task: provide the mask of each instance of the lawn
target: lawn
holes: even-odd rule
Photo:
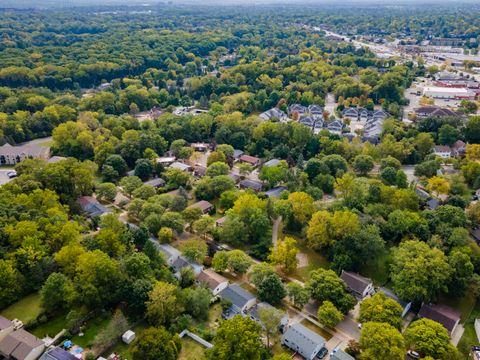
[[[198,321],[194,323],[194,327],[193,332],[196,332],[195,329],[207,330],[215,330],[218,328],[219,322],[221,318],[222,312],[223,311],[220,303],[216,303],[210,307],[209,311],[208,320],[204,321]]]
[[[327,259],[321,254],[311,249],[306,246],[306,241],[296,236],[287,235],[293,237],[297,240],[297,246],[300,251],[300,253],[307,257],[307,266],[298,267],[292,275],[292,277],[296,279],[301,281],[305,281],[308,279],[310,272],[319,268],[329,269],[329,263]]]
[[[464,324],[465,330],[463,335],[457,347],[460,352],[464,355],[464,360],[470,359],[469,353],[472,345],[480,345],[474,327],[474,323],[475,319],[480,317],[480,303],[477,303],[471,312],[468,318]]]
[[[98,333],[102,330],[107,326],[111,319],[111,314],[107,314],[90,320],[87,322],[83,336],[76,335],[71,339],[73,343],[80,346],[84,348],[90,348],[93,344],[94,340]]]
[[[51,319],[46,323],[29,330],[31,333],[39,338],[43,338],[46,336],[53,337],[66,327],[66,312]]]
[[[41,312],[40,303],[40,293],[35,293],[30,295],[29,295],[13,304],[1,312],[1,316],[11,320],[15,319],[15,318],[20,320],[26,325],[33,320],[34,320],[39,316]]]
[[[190,338],[186,336],[182,339],[182,348],[180,354],[178,358],[180,360],[203,360],[204,358],[204,352],[205,348],[201,345]]]
[[[124,343],[120,338],[117,343],[113,348],[108,350],[107,353],[103,354],[104,358],[105,357],[109,356],[112,352],[120,356],[122,360],[131,360],[132,358],[130,351],[132,347],[132,344],[129,345]],[[132,328],[131,330],[135,332],[137,338],[143,332],[147,326],[146,322],[141,322]]]
[[[301,324],[318,334],[322,336],[325,340],[326,341],[330,340],[333,336],[328,332],[320,327],[314,324],[310,321],[307,319],[303,319],[301,322]]]
[[[386,286],[388,282],[389,278],[389,268],[391,261],[391,256],[390,252],[387,252],[382,255],[378,257],[376,261],[371,262],[364,266],[362,270],[362,275],[366,276],[372,280],[376,286]]]

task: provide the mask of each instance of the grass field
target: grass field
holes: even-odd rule
[[[297,246],[301,254],[303,254],[307,257],[307,261],[308,265],[302,267],[298,267],[292,275],[292,277],[301,281],[305,281],[308,279],[310,272],[319,268],[329,269],[329,261],[321,254],[307,247],[305,240],[300,238],[294,235],[293,237],[297,240]]]
[[[63,329],[66,328],[66,312],[51,319],[46,323],[29,330],[31,333],[39,338],[43,338],[46,336],[54,337],[57,334]]]
[[[132,348],[132,344],[129,345],[124,343],[123,341],[119,340],[115,346],[111,349],[108,350],[107,353],[103,354],[104,358],[105,357],[109,356],[112,352],[120,356],[122,360],[132,360],[132,356],[130,351]],[[136,335],[136,337],[140,336],[142,332],[146,329],[147,325],[145,322],[141,322],[132,328],[132,331],[134,331]]]
[[[40,293],[35,293],[30,295],[29,295],[13,304],[1,312],[1,315],[6,318],[11,320],[15,318],[21,320],[24,324],[28,324],[31,321],[35,319],[39,316],[41,312],[40,303]]]
[[[73,343],[80,346],[84,348],[88,348],[92,346],[95,338],[99,332],[107,326],[111,319],[111,314],[109,314],[104,316],[95,318],[88,321],[85,327],[84,335],[82,336],[77,335],[72,338]]]
[[[188,337],[184,337],[182,340],[182,348],[180,354],[178,358],[180,360],[202,360],[205,358],[204,355],[205,348],[201,345]]]

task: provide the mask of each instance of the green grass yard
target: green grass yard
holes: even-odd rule
[[[66,327],[66,313],[63,313],[51,319],[46,323],[29,330],[31,333],[39,338],[43,338],[46,336],[53,337]]]
[[[118,355],[123,359],[121,360],[132,360],[131,350],[132,348],[132,344],[129,345],[124,343],[121,338],[113,348],[108,350],[107,353],[103,354],[104,357],[108,357],[111,353],[114,353]],[[141,322],[132,328],[131,330],[135,332],[137,338],[138,337],[139,337],[144,330],[146,329],[147,325],[145,322]]]
[[[107,326],[111,319],[112,314],[108,314],[89,320],[85,326],[85,330],[82,336],[76,335],[71,339],[73,343],[80,346],[84,348],[90,348],[93,344],[94,340],[98,333],[102,330]]]
[[[300,253],[307,257],[307,266],[298,267],[295,271],[291,276],[296,279],[301,281],[305,281],[308,279],[310,272],[319,268],[329,269],[329,261],[321,254],[307,247],[305,240],[296,236],[288,235],[295,238],[297,242],[297,247],[300,251]]]
[[[41,311],[40,302],[41,298],[39,293],[34,293],[23,298],[2,311],[0,314],[4,317],[11,320],[15,318],[20,320],[26,325],[33,320],[34,320],[40,315]]]
[[[465,360],[469,359],[471,358],[469,354],[472,345],[480,345],[474,327],[474,322],[476,318],[480,318],[480,303],[477,303],[471,312],[464,324],[465,331],[457,347],[464,357]]]
[[[180,354],[178,358],[180,360],[201,360],[205,359],[204,353],[205,349],[204,347],[190,338],[185,336],[182,340],[182,348]]]

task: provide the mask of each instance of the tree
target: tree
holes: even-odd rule
[[[331,235],[330,231],[332,216],[328,211],[323,210],[314,213],[308,225],[307,232],[307,243],[310,248],[314,249],[318,249],[327,248],[333,245],[335,241]]]
[[[180,287],[184,289],[189,287],[193,285],[195,281],[196,277],[196,275],[194,271],[190,266],[187,266],[180,269],[180,279],[179,283]]]
[[[451,125],[449,124],[445,124],[440,127],[440,128],[438,132],[438,136],[440,144],[445,145],[452,145],[459,137],[460,131]]]
[[[318,318],[321,323],[328,327],[333,328],[339,323],[343,320],[344,316],[335,306],[333,303],[327,300],[322,303],[318,310],[317,315]]]
[[[258,309],[258,315],[264,332],[267,339],[267,347],[270,347],[270,342],[271,338],[278,334],[279,328],[284,314],[280,311],[273,307],[267,306],[263,306]]]
[[[114,183],[103,183],[96,186],[96,191],[97,199],[100,201],[112,202],[114,201],[117,194],[117,189]]]
[[[354,297],[346,292],[346,285],[342,279],[333,271],[320,268],[310,273],[310,277],[306,284],[307,289],[310,293],[312,298],[322,303],[327,300],[332,302],[341,312],[345,314],[354,307],[356,302]]]
[[[11,303],[17,299],[18,299],[21,294],[22,286],[22,276],[15,267],[13,261],[0,259],[0,308],[4,308]]]
[[[387,359],[392,360],[403,360],[405,357],[405,345],[403,337],[397,329],[387,323],[369,322],[363,325],[360,337],[360,346],[362,350],[360,357],[363,360],[383,360]]]
[[[207,235],[212,235],[215,229],[215,221],[211,216],[207,215],[206,215],[194,222],[193,227],[194,232],[199,235],[203,238],[207,238]]]
[[[225,163],[226,161],[226,157],[224,153],[219,151],[212,151],[208,157],[207,162],[207,166],[211,166],[210,165],[218,162]]]
[[[213,348],[206,351],[206,357],[210,360],[242,360],[246,359],[255,360],[260,360],[263,352],[263,345],[260,339],[260,326],[252,319],[240,315],[236,315],[232,319],[221,322],[213,341]]]
[[[258,293],[260,300],[265,301],[273,305],[277,305],[281,303],[282,299],[286,296],[286,291],[279,276],[275,274],[268,274],[265,278],[260,284],[258,288]]]
[[[428,184],[426,188],[427,190],[431,192],[436,193],[437,196],[441,194],[448,194],[450,187],[448,181],[444,178],[440,176],[434,176],[428,179]]]
[[[61,273],[52,273],[47,279],[40,291],[41,299],[41,305],[44,310],[49,313],[52,313],[57,310],[60,311],[67,308],[71,304],[75,297],[75,290],[71,280]]]
[[[259,175],[259,179],[267,182],[269,187],[273,187],[282,182],[286,180],[287,175],[288,171],[288,166],[286,162],[282,161],[279,165],[273,166],[263,166],[261,170]]]
[[[357,155],[354,160],[353,166],[356,172],[360,174],[361,175],[365,175],[369,173],[373,168],[374,166],[374,162],[372,157],[368,155]]]
[[[402,325],[402,320],[401,316],[403,309],[396,301],[387,297],[384,293],[380,291],[370,298],[363,300],[360,305],[359,322],[363,323],[370,322],[378,322],[387,323],[400,330]]]
[[[250,282],[253,283],[257,289],[266,277],[272,274],[275,274],[275,270],[270,264],[263,262],[262,262],[254,264],[251,268],[251,269],[248,274]]]
[[[100,354],[101,353],[114,345],[125,331],[127,331],[129,327],[128,321],[120,310],[117,310],[110,321],[107,326],[98,333],[94,340],[94,346]]]
[[[271,253],[268,258],[271,263],[277,265],[281,265],[284,272],[288,274],[292,272],[296,269],[298,262],[297,255],[299,251],[296,246],[296,240],[291,237],[286,237],[283,241],[277,243],[275,247],[271,249]]]
[[[480,143],[480,116],[473,116],[471,117],[470,117],[465,126],[464,131],[465,137],[468,142],[476,144]]]
[[[441,250],[435,248],[431,248],[424,242],[412,240],[408,240],[401,243],[397,249],[393,252],[393,261],[391,267],[391,276],[394,291],[402,299],[406,300],[431,301],[441,291],[447,291],[446,285],[451,274],[451,269],[448,263],[448,259]]]
[[[173,360],[177,359],[181,349],[181,341],[177,334],[173,335],[168,332],[164,327],[159,327],[157,328],[151,327],[143,331],[140,336],[136,339],[132,345],[132,349],[131,351],[133,360],[159,360],[157,359]]]
[[[173,239],[173,231],[171,228],[167,227],[162,227],[159,231],[158,235],[158,239],[160,243],[170,243]]]
[[[301,309],[307,304],[310,298],[310,294],[307,288],[303,287],[303,286],[296,282],[291,282],[286,285],[287,294],[288,296],[295,306]]]
[[[147,200],[156,194],[156,191],[154,187],[150,185],[146,184],[145,184],[134,190],[132,194],[135,198],[139,198],[145,200]]]
[[[250,257],[244,252],[240,250],[232,250],[227,252],[228,260],[228,267],[231,271],[242,274],[247,272],[251,265],[252,261]]]
[[[84,304],[91,308],[104,306],[109,303],[114,303],[116,299],[118,284],[120,277],[120,273],[118,263],[100,250],[95,250],[84,253],[78,257],[75,273],[74,283],[77,291],[78,299]]]
[[[134,175],[144,181],[151,177],[153,172],[153,168],[151,160],[147,159],[139,159],[135,162]]]
[[[109,156],[108,157],[105,161],[104,165],[110,166],[118,173],[119,177],[123,177],[127,171],[128,170],[128,166],[122,156],[115,154]]]
[[[421,160],[423,160],[427,155],[431,153],[433,148],[435,144],[432,135],[428,133],[420,133],[415,137],[414,141],[414,145]]]
[[[288,196],[288,201],[291,205],[292,209],[293,220],[297,223],[302,225],[308,222],[315,211],[315,207],[313,198],[309,195],[303,192],[293,192]]]
[[[195,261],[201,263],[202,263],[206,256],[208,251],[208,247],[206,243],[202,240],[194,239],[190,239],[183,242],[180,247],[182,252],[185,257],[191,261]]]
[[[153,290],[149,294],[149,299],[147,302],[147,306],[146,317],[148,321],[156,326],[168,324],[172,322],[181,312],[182,308],[182,304],[180,304],[180,289],[175,285],[159,281],[154,286]]]
[[[228,262],[229,258],[228,257],[228,253],[225,251],[219,251],[214,254],[214,256],[212,260],[212,266],[215,271],[220,273],[225,271],[228,267]]]
[[[431,356],[432,358],[446,360],[455,358],[455,348],[451,345],[448,333],[444,326],[430,319],[422,318],[410,324],[410,325],[405,331],[404,336],[407,347],[414,350],[424,356]]]
[[[122,189],[128,196],[132,196],[133,192],[143,184],[140,178],[136,176],[125,176],[127,177],[123,177],[120,181],[120,185]]]
[[[185,221],[188,225],[190,230],[194,222],[202,217],[203,213],[201,209],[196,207],[188,207],[181,212],[182,216]]]
[[[187,312],[191,315],[196,319],[201,320],[208,320],[209,309],[212,297],[211,293],[207,288],[198,287],[194,289],[190,288],[184,290],[185,294],[185,303],[189,305],[186,308]]]
[[[207,176],[213,177],[223,175],[228,175],[228,174],[230,170],[229,166],[225,163],[223,162],[215,162],[208,166],[206,173]]]

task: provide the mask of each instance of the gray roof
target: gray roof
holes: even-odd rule
[[[299,323],[297,323],[290,326],[282,336],[282,342],[285,343],[291,348],[298,351],[302,356],[309,358],[317,347],[320,345],[320,349],[325,346],[325,339],[321,336]]]
[[[145,182],[144,181],[144,185],[150,185],[154,187],[161,187],[165,186],[166,182],[161,178],[155,178],[150,180],[149,180]]]
[[[13,323],[9,320],[6,318],[2,316],[0,316],[0,330],[3,330],[9,328],[11,326],[13,326]]]
[[[272,159],[268,161],[263,164],[264,167],[277,166],[280,162],[280,160],[278,159]]]
[[[4,338],[0,343],[0,354],[1,354],[8,358],[10,357],[18,360],[22,360],[26,358],[31,352],[34,349],[44,345],[43,341],[39,340],[38,338],[26,331],[21,329],[11,333]]]
[[[180,162],[175,161],[177,162],[174,162],[168,167],[173,168],[179,169],[183,171],[187,171],[191,169],[191,166]]]
[[[359,294],[363,294],[368,285],[372,283],[372,282],[369,278],[364,277],[357,273],[349,272],[342,270],[340,277],[346,284],[349,289],[354,292]]]
[[[236,158],[237,158],[244,154],[244,151],[236,149],[234,149],[234,152],[233,157]]]
[[[42,146],[32,143],[28,143],[21,145],[13,146],[7,143],[0,147],[0,155],[7,155],[11,156],[24,155],[28,157],[34,157],[32,158],[41,157],[45,157],[49,154],[50,148],[46,146]]]
[[[240,186],[244,188],[248,188],[252,189],[256,191],[260,191],[263,187],[263,184],[253,180],[245,179],[239,182]]]
[[[255,296],[235,283],[228,286],[228,287],[221,291],[219,295],[224,299],[231,301],[233,305],[241,309],[246,305],[248,301],[256,298]]]
[[[181,255],[181,252],[177,249],[170,245],[166,244],[159,244],[159,250],[166,256],[167,260],[173,257],[177,257]]]
[[[59,347],[56,347],[46,352],[41,356],[39,360],[77,360],[77,359],[74,355],[63,349]]]
[[[442,305],[430,304],[424,304],[419,311],[418,316],[423,318],[427,318],[437,322],[443,325],[448,331],[450,333],[453,331],[460,319],[460,312],[447,306]]]
[[[273,188],[265,192],[265,195],[270,198],[271,197],[278,197],[280,196],[282,192],[287,190],[287,188],[283,186],[280,186]]]
[[[81,209],[91,217],[100,216],[107,213],[111,212],[111,210],[107,208],[98,202],[95,198],[88,196],[83,196],[78,199],[77,198],[77,203],[80,205]]]
[[[393,291],[384,287],[380,287],[379,290],[380,291],[384,293],[387,297],[395,301],[401,305],[404,309],[409,303],[406,301],[404,301],[399,298],[398,297]]]
[[[353,357],[337,347],[331,352],[330,356],[330,360],[355,360]]]
[[[276,118],[281,119],[287,117],[287,115],[281,110],[277,108],[273,108],[271,109],[266,111],[261,114],[260,113],[260,118],[267,120],[268,119]]]

